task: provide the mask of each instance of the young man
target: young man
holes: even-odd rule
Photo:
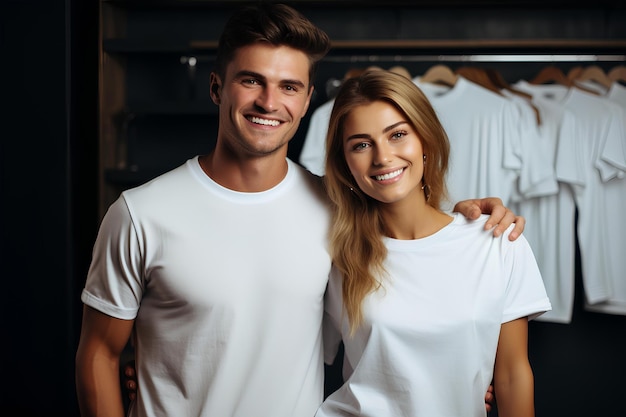
[[[135,349],[139,392],[129,411],[131,416],[238,416],[307,417],[313,415],[323,398],[323,367],[321,337],[322,302],[330,268],[327,240],[329,221],[328,202],[319,179],[287,159],[287,146],[309,106],[315,66],[329,48],[328,36],[297,12],[284,5],[264,4],[236,12],[226,25],[219,42],[216,72],[211,75],[211,98],[221,108],[216,148],[209,154],[191,159],[182,166],[140,187],[124,192],[103,219],[82,299],[85,304],[80,341],[76,357],[76,383],[82,416],[123,416],[119,374],[119,356],[131,336]],[[495,199],[466,202],[463,214],[477,216],[484,205],[487,211],[494,210],[499,233],[516,218]],[[518,218],[517,234],[523,227],[523,220]]]

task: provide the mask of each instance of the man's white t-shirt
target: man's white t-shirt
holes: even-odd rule
[[[323,399],[322,319],[324,294],[330,269],[327,236],[330,219],[327,199],[319,179],[290,161],[285,179],[272,189],[257,193],[245,193],[229,190],[212,181],[200,168],[197,158],[193,158],[180,167],[140,187],[126,191],[110,208],[103,221],[94,250],[94,256],[82,298],[84,303],[106,314],[120,319],[135,320],[134,338],[139,389],[137,400],[131,405],[130,416],[234,416],[311,417]]]

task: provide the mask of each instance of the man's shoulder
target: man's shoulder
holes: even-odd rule
[[[123,191],[121,197],[126,200],[130,200],[136,203],[144,202],[151,204],[156,201],[162,202],[166,199],[174,199],[182,193],[186,193],[189,188],[195,183],[192,173],[188,166],[189,161],[177,167],[158,175],[142,184]]]
[[[164,187],[180,181],[185,178],[189,178],[190,172],[188,165],[189,161],[183,163],[176,167],[157,174],[142,184],[136,186],[128,189],[126,192],[137,192],[154,187]]]
[[[292,164],[295,168],[298,173],[298,180],[303,182],[312,187],[318,192],[322,192],[326,195],[324,188],[324,183],[323,178],[311,172],[304,167],[294,162]]]

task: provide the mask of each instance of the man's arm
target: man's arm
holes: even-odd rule
[[[120,356],[130,336],[135,321],[117,319],[106,315],[86,305],[83,310],[83,316],[80,339],[76,357],[76,384],[79,406],[82,417],[93,417],[98,416],[123,417],[124,413],[119,376],[119,362]]]
[[[522,234],[525,225],[525,221],[524,217],[515,215],[511,210],[504,206],[501,198],[491,197],[492,198],[474,199],[459,201],[455,206],[453,211],[458,212],[462,214],[469,219],[475,219],[479,217],[481,213],[486,214],[491,214],[485,226],[486,230],[494,228],[493,234],[497,237],[501,235],[513,222],[515,225],[509,236],[509,240],[513,241]]]

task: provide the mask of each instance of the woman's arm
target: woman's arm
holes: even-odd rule
[[[497,398],[498,416],[503,417],[534,417],[534,382],[532,370],[528,358],[528,317],[524,317],[501,325],[501,331],[497,349],[494,374],[495,394]]]

